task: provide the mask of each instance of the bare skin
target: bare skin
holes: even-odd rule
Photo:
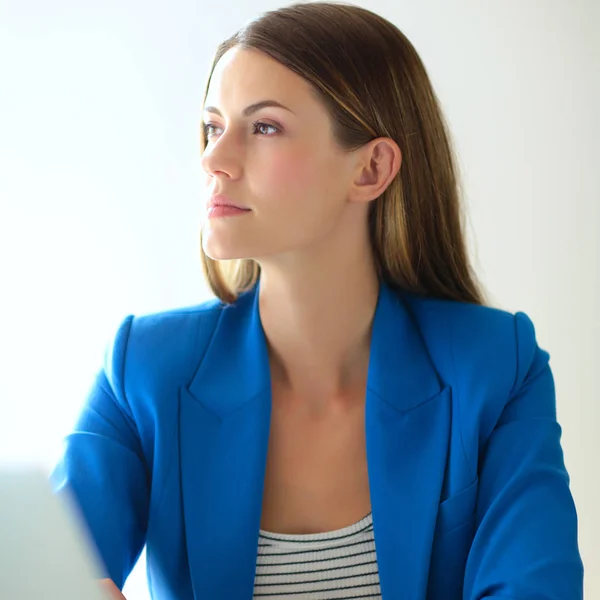
[[[101,589],[105,591],[108,598],[112,600],[126,600],[125,596],[121,593],[115,584],[109,579],[103,579],[99,581]]]
[[[363,386],[358,386],[354,398],[350,395],[338,398],[338,405],[324,408],[317,412],[310,409],[308,403],[283,391],[276,392],[272,406],[272,417],[262,509],[261,528],[267,531],[294,534],[318,533],[342,528],[363,518],[371,510],[365,448]]]

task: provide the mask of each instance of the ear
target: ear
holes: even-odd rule
[[[379,197],[398,173],[402,162],[402,154],[396,142],[390,138],[380,137],[369,142],[358,150],[355,175],[349,192],[349,200],[353,202],[369,202]]]

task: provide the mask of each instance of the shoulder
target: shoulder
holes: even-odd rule
[[[187,347],[199,338],[207,337],[215,327],[225,307],[221,302],[215,299],[211,299],[200,304],[175,308],[158,312],[135,315],[130,315],[129,347],[131,351],[142,352],[146,350],[158,351],[162,348],[171,352],[176,348]]]
[[[468,405],[471,410],[468,414],[480,418],[484,429],[493,425],[506,405],[525,384],[527,379],[548,368],[549,354],[538,346],[534,324],[528,315],[521,311],[514,313],[497,308],[447,300],[425,298],[408,294],[403,297],[422,335],[433,362],[445,383],[451,386],[456,401]]]
[[[121,320],[110,335],[106,348],[104,366],[110,380],[118,380],[125,390],[133,395],[144,389],[158,390],[162,386],[182,385],[188,382],[202,357],[211,339],[221,316],[229,307],[215,298],[195,305],[184,306],[156,312],[141,314],[130,314]]]
[[[523,370],[532,360],[537,349],[536,331],[533,322],[525,312],[519,311],[515,313],[498,308],[448,300],[425,298],[409,294],[403,296],[429,348],[435,353],[437,345],[450,355],[456,369],[462,372],[466,369],[486,368],[486,372],[492,371],[502,373],[512,379],[511,384],[518,383]]]

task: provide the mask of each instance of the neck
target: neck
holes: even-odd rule
[[[273,383],[299,398],[311,398],[310,402],[321,405],[331,399],[347,397],[349,391],[366,384],[372,322],[378,298],[379,284],[368,245],[352,253],[321,253],[318,260],[306,261],[284,269],[271,264],[261,266],[261,278],[259,292],[259,306],[262,325],[268,342]]]

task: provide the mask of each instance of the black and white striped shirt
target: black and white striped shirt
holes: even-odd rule
[[[342,529],[330,532],[304,535],[289,535],[260,531],[254,594],[254,599],[281,600],[309,599],[314,600],[348,600],[352,599],[373,600],[381,599],[372,520],[372,513],[359,522]]]

